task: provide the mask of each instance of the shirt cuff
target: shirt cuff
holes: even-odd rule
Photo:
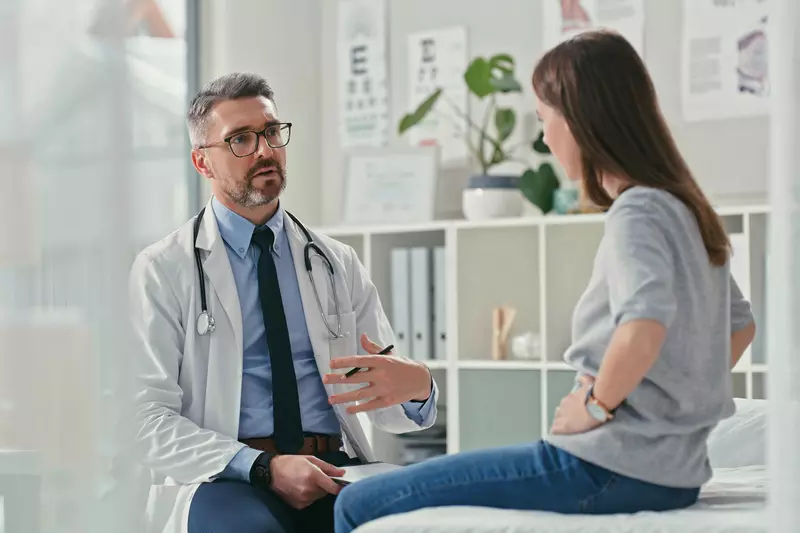
[[[432,389],[429,398],[423,402],[416,402],[410,401],[401,404],[408,418],[420,426],[424,426],[428,425],[432,422],[433,408],[436,404],[438,396],[438,388],[435,381],[432,378]]]
[[[220,475],[221,478],[232,479],[248,483],[250,482],[250,473],[252,466],[257,458],[262,452],[248,447],[243,447],[232,459]]]

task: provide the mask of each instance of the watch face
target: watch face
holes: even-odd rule
[[[597,420],[601,422],[606,422],[607,418],[605,411],[599,406],[595,404],[591,403],[587,403],[586,406],[587,410],[592,417]]]
[[[266,467],[262,465],[257,465],[255,471],[258,477],[263,478],[267,476],[268,472]]]

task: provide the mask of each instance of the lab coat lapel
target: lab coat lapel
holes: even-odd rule
[[[322,317],[304,262],[304,249],[308,239],[286,213],[284,223],[289,239],[308,330],[318,370],[323,375],[330,372],[331,339]],[[334,409],[348,443],[355,454],[363,460],[370,461],[376,460],[369,447],[369,443],[356,415],[347,414],[344,405],[335,405]],[[327,316],[329,311],[328,292],[329,277],[324,261],[315,257],[312,263],[312,271],[322,308]],[[324,384],[328,396],[345,390],[337,391],[335,387],[345,387],[341,385]],[[331,327],[336,327],[336,320],[328,316]],[[316,254],[312,251],[312,257]],[[346,342],[343,338],[341,342]]]
[[[318,368],[321,373],[329,371],[330,350],[328,333],[322,318],[314,291],[305,266],[304,257],[304,250],[307,239],[301,230],[288,215],[284,213],[284,224],[288,236],[303,306],[306,323]],[[322,263],[319,259],[312,261],[312,271],[317,293],[323,309],[327,312],[328,300],[328,276]]]
[[[237,289],[223,240],[219,232],[218,226],[210,202],[207,205],[197,239],[197,247],[209,252],[205,258],[201,258],[205,272],[212,289],[221,303],[223,308],[231,323],[234,334],[236,346],[243,346],[242,318]],[[219,316],[214,318],[219,321]],[[211,306],[211,298],[208,299]]]

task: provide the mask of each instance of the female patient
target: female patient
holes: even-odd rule
[[[571,178],[579,179],[592,202],[609,208],[590,283],[574,310],[572,343],[564,357],[579,373],[577,388],[560,402],[549,436],[539,442],[441,457],[393,473],[352,484],[340,493],[335,509],[336,533],[346,533],[375,518],[427,507],[462,505],[574,513],[622,513],[676,509],[692,505],[711,474],[705,443],[714,424],[733,413],[730,370],[753,339],[755,329],[750,308],[729,273],[729,243],[720,221],[688,169],[659,110],[653,84],[640,57],[622,36],[594,31],[574,38],[549,51],[534,68],[533,85],[546,142]]]

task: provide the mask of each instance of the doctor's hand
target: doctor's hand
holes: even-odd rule
[[[358,405],[352,405],[347,408],[348,413],[364,412],[396,405],[410,401],[424,402],[430,397],[432,390],[432,379],[429,369],[424,364],[393,355],[376,355],[381,351],[381,347],[372,342],[366,335],[362,335],[361,340],[362,345],[367,352],[374,355],[344,357],[332,359],[330,363],[331,369],[341,369],[357,367],[364,369],[349,377],[342,374],[326,374],[322,381],[327,384],[367,384],[357,390],[332,396],[328,399],[332,405],[357,402],[364,402]]]
[[[585,402],[588,389],[593,381],[593,377],[584,375],[580,377],[580,387],[576,389],[567,396],[563,398],[555,412],[555,415],[551,430],[551,434],[574,434],[587,432],[603,424],[590,415],[586,408]]]
[[[341,487],[328,476],[344,476],[344,470],[329,464],[313,456],[279,455],[272,459],[270,467],[272,478],[270,488],[292,507],[296,509],[304,509],[319,499],[329,494],[337,495]]]

